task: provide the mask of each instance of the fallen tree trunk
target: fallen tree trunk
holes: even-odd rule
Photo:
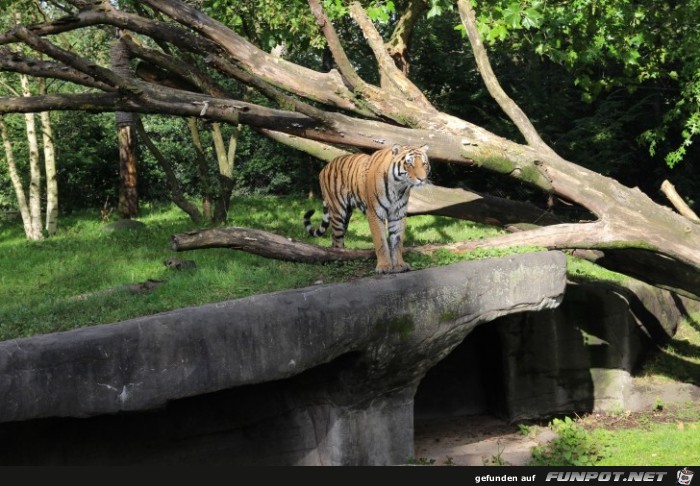
[[[544,226],[562,223],[563,219],[530,203],[510,200],[457,188],[449,188],[430,185],[419,189],[412,190],[410,196],[408,210],[409,215],[431,214],[467,220],[485,224],[507,228],[515,226],[525,226],[529,225]]]

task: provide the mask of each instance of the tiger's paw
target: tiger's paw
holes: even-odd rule
[[[397,265],[393,267],[392,272],[393,273],[402,273],[410,271],[411,269],[410,265],[406,263],[402,263]]]
[[[379,265],[375,268],[375,272],[379,274],[390,274],[403,273],[411,270],[411,266],[405,263],[403,264],[394,266],[386,265]]]
[[[387,264],[378,264],[375,268],[375,272],[378,274],[384,274],[395,273],[393,272],[393,268],[391,265]]]

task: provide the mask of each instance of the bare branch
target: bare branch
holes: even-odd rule
[[[362,7],[358,2],[352,2],[349,9],[353,18],[363,31],[364,36],[373,52],[378,63],[380,74],[382,88],[390,91],[396,95],[412,101],[430,111],[436,111],[435,109],[420,90],[412,83],[396,65],[386,49],[385,45],[381,36],[378,32]]]
[[[185,3],[178,0],[144,0],[145,3],[176,21],[190,26],[207,39],[211,40],[222,49],[233,59],[251,73],[274,85],[284,85],[286,89],[303,97],[361,114],[368,113],[365,108],[354,103],[355,95],[342,81],[336,73],[321,73],[275,57],[250,43],[224,25],[204,15]]]
[[[14,29],[16,38],[19,39],[39,52],[47,55],[73,68],[73,69],[86,74],[95,80],[133,94],[138,94],[140,90],[129,80],[116,74],[112,71],[56,46],[33,33],[24,26],[18,26]]]
[[[374,257],[374,250],[364,250],[333,248],[322,247],[317,245],[301,242],[265,231],[248,228],[236,227],[214,228],[198,231],[173,235],[171,239],[171,248],[175,251],[184,251],[194,249],[217,248],[228,248],[240,250],[266,257],[304,263],[321,263],[362,259],[370,259]]]
[[[58,79],[71,82],[80,85],[105,91],[114,91],[117,89],[108,84],[96,80],[90,76],[74,69],[61,64],[49,61],[44,61],[17,55],[12,53],[0,54],[0,70],[15,72],[32,76],[39,77]]]
[[[341,74],[355,91],[362,90],[366,87],[367,83],[360,78],[346,54],[344,49],[332,24],[328,18],[323,8],[321,1],[317,0],[308,0],[309,5],[314,16],[327,42],[328,47]]]
[[[201,222],[201,214],[197,207],[186,198],[181,185],[177,178],[173,165],[158,149],[149,136],[144,127],[140,117],[136,117],[135,126],[140,139],[146,146],[150,152],[159,164],[166,176],[166,180],[168,184],[173,202],[190,216],[191,220],[197,223]]]
[[[661,186],[661,191],[669,200],[680,214],[695,223],[700,223],[700,219],[697,215],[687,204],[676,191],[674,186],[668,180],[664,180]]]
[[[458,6],[461,19],[466,31],[480,73],[488,91],[501,108],[514,123],[529,145],[552,154],[552,149],[543,141],[525,113],[520,108],[505,92],[500,85],[493,71],[485,48],[480,38],[476,23],[475,13],[469,0],[458,0]]]

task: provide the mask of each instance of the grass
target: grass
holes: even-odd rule
[[[653,382],[682,381],[700,386],[700,323],[694,317],[688,317],[679,326],[673,338],[666,344],[647,361],[640,375]]]
[[[596,463],[596,466],[664,466],[673,465],[682,466],[697,464],[700,447],[700,420],[688,423],[684,422],[652,424],[645,428],[633,428],[617,430],[610,436],[610,454],[602,460]]]
[[[309,265],[272,260],[226,249],[210,249],[176,253],[169,248],[170,235],[198,228],[175,206],[145,208],[139,220],[146,224],[146,229],[138,231],[107,232],[96,211],[61,218],[57,236],[38,242],[26,242],[19,222],[0,222],[0,341],[65,330],[88,325],[113,322],[183,307],[199,305],[280,290],[308,286],[320,281],[327,283],[373,275],[374,262],[369,261],[327,265]],[[302,216],[308,207],[320,208],[320,202],[299,199],[257,196],[236,198],[232,206],[230,225],[263,229],[304,241],[330,246],[330,236],[311,240],[303,229]],[[485,237],[498,231],[478,224],[432,216],[410,217],[406,234],[406,244],[411,246]],[[366,219],[358,211],[351,221],[346,240],[347,247],[372,249],[372,242]],[[458,257],[439,251],[435,257],[407,256],[406,260],[416,269],[447,263],[463,258],[476,258],[500,252],[479,252]],[[118,288],[126,285],[143,282],[150,279],[166,282],[151,293],[135,294]],[[194,260],[198,268],[193,271],[174,271],[164,266],[163,261],[172,257]]]

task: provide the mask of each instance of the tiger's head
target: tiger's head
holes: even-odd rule
[[[396,144],[392,147],[393,160],[400,162],[397,165],[396,178],[414,187],[425,185],[428,181],[428,177],[430,172],[430,163],[427,155],[428,145],[424,145],[420,147],[410,146],[403,146]]]

